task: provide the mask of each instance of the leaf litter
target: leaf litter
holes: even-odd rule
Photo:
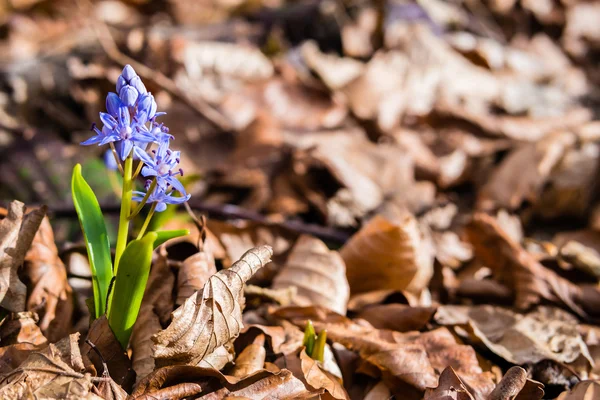
[[[0,226],[0,392],[4,398],[152,399],[156,398],[345,399],[585,399],[597,397],[599,378],[600,241],[597,172],[600,165],[598,103],[600,33],[597,28],[600,9],[595,2],[527,0],[470,1],[256,2],[237,1],[187,2],[35,0],[15,1],[0,9],[1,38],[0,148]],[[85,302],[92,292],[82,239],[73,234],[76,222],[64,177],[77,161],[85,164],[108,218],[113,218],[112,189],[95,148],[77,149],[93,116],[105,106],[99,99],[127,62],[135,66],[166,113],[164,120],[183,147],[187,189],[195,195],[190,208],[204,217],[187,222],[185,213],[172,213],[163,221],[170,229],[191,228],[189,238],[168,242],[155,252],[150,278],[127,353],[121,350],[102,318],[91,322]],[[302,344],[307,321],[328,334],[322,362],[311,359]]]

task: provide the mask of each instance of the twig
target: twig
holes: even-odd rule
[[[91,340],[87,339],[85,341],[96,354],[97,354],[101,361],[103,369],[102,376],[106,378],[110,376],[108,370],[107,364],[101,353],[94,344]]]
[[[244,209],[238,206],[229,204],[208,204],[197,201],[191,201],[189,207],[194,210],[205,213],[211,218],[223,220],[238,219],[246,220],[269,226],[279,227],[296,233],[312,235],[323,240],[341,244],[345,243],[354,231],[349,230],[345,230],[305,223],[298,221],[293,221],[273,222],[263,215],[253,211]],[[70,205],[57,205],[49,208],[49,212],[56,218],[71,218],[76,216],[75,209]],[[120,212],[120,205],[113,203],[111,204],[101,204],[102,211],[106,214],[115,214]]]

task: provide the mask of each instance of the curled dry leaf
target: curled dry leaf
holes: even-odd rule
[[[191,366],[168,366],[156,370],[140,382],[130,396],[131,400],[148,400],[160,398],[166,398],[176,400],[194,396],[205,399],[222,399],[230,396],[235,398],[246,397],[253,399],[300,399],[309,394],[300,380],[295,377],[290,371],[285,369],[281,370],[275,367],[273,371],[261,370],[251,375],[241,378],[224,375],[217,370]],[[206,396],[200,397],[203,393]]]
[[[154,349],[155,360],[158,365],[188,363],[197,364],[216,349],[238,336],[242,327],[242,315],[243,285],[255,272],[269,262],[272,255],[272,249],[268,246],[261,246],[247,251],[241,258],[228,269],[222,270],[211,277],[202,290],[193,295],[185,301],[183,305],[173,312],[171,324],[164,330],[157,333],[152,338],[155,344]]]
[[[46,216],[42,221],[25,258],[24,274],[28,279],[28,286],[30,286],[29,297],[27,301],[27,310],[34,310],[40,314],[41,318],[39,325],[41,329],[51,342],[55,342],[68,334],[72,328],[71,323],[73,311],[73,295],[72,290],[67,280],[66,268],[58,254],[58,250],[54,242],[54,234],[49,220]]]
[[[467,228],[467,234],[469,241],[473,244],[475,256],[493,271],[494,276],[513,290],[515,298],[515,304],[518,308],[526,309],[532,305],[537,304],[543,299],[557,303],[562,303],[581,316],[586,316],[585,312],[575,300],[581,298],[581,289],[574,284],[541,265],[535,258],[510,238],[498,224],[495,218],[482,213],[476,213]]]
[[[47,340],[41,331],[38,325],[39,318],[35,312],[21,312],[19,313],[12,313],[0,322],[0,340],[3,345],[7,345],[23,343],[27,343],[38,346],[46,344]]]
[[[51,344],[41,352],[32,352],[29,356],[19,367],[4,375],[0,385],[0,397],[8,399],[35,398],[95,398],[88,396],[93,386],[91,374],[83,373],[85,369],[78,344],[79,333],[64,338],[56,344]]]
[[[154,370],[155,364],[152,346],[152,336],[159,332],[163,326],[168,323],[170,314],[173,308],[172,296],[172,292],[174,284],[174,276],[168,265],[164,247],[161,248],[153,263],[148,280],[139,314],[133,329],[131,338],[132,358],[132,366],[136,373],[138,381],[150,373]]]
[[[350,399],[345,390],[336,377],[319,365],[319,363],[307,355],[305,349],[302,348],[294,353],[286,355],[283,359],[278,360],[278,365],[287,367],[298,378],[315,394],[319,393],[322,394],[326,393],[325,398],[331,399],[346,400]]]
[[[406,213],[396,220],[392,221],[380,215],[375,216],[354,235],[339,252],[346,263],[348,280],[352,294],[361,293],[372,290],[390,289],[417,292],[426,287],[433,273],[433,254],[430,240],[420,229],[417,220],[411,215]]]
[[[211,276],[217,272],[214,259],[212,254],[207,248],[201,248],[197,253],[187,258],[179,269],[177,280],[178,286],[176,304],[180,305],[197,291],[201,289]]]
[[[514,399],[523,388],[527,380],[527,372],[522,368],[518,366],[512,366],[506,373],[490,395],[489,400],[509,400]]]
[[[298,240],[292,249],[286,263],[273,281],[272,289],[283,289],[293,285],[298,288],[296,300],[301,305],[317,305],[325,307],[341,314],[345,314],[350,291],[346,277],[346,269],[344,261],[338,252],[330,250],[321,240],[304,234]]]
[[[26,254],[46,213],[46,206],[35,210],[25,215],[25,204],[14,200],[9,206],[6,218],[0,221],[0,306],[12,312],[20,312],[25,310],[26,294],[27,290],[25,285],[19,279],[17,273],[18,268],[22,265]]]

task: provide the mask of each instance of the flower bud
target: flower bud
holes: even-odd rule
[[[131,65],[127,64],[124,68],[121,75],[124,77],[127,82],[129,82],[137,75]]]
[[[139,93],[133,86],[127,85],[123,87],[122,87],[119,93],[120,100],[127,106],[133,106],[137,100]]]

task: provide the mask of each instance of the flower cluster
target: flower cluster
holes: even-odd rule
[[[179,163],[180,152],[169,150],[170,142],[173,138],[167,127],[156,122],[156,118],[165,113],[157,112],[157,104],[153,96],[149,93],[139,77],[130,65],[126,65],[117,81],[116,92],[109,93],[106,99],[106,112],[100,112],[100,119],[103,125],[100,130],[94,123],[91,128],[95,135],[80,144],[85,145],[97,144],[102,145],[112,143],[120,160],[125,160],[130,157],[140,160],[144,165],[140,172],[143,176],[151,178],[147,183],[146,188],[152,190],[151,194],[135,191],[133,199],[137,201],[145,200],[149,203],[155,203],[155,211],[165,211],[167,204],[180,204],[191,198],[177,178],[178,175],[183,175],[183,171],[176,167]],[[153,144],[159,145],[157,149],[151,151],[152,156],[147,152]],[[179,192],[181,196],[175,197],[173,191]]]

